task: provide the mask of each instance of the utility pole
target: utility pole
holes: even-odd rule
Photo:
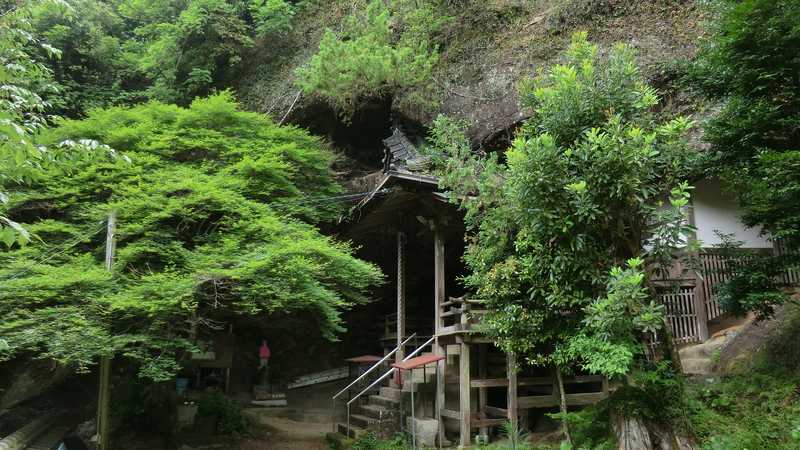
[[[96,419],[98,442],[98,450],[109,450],[109,410],[110,388],[111,360],[111,356],[102,356],[100,363],[100,377],[98,401],[97,421]],[[106,269],[111,273],[113,266],[113,261],[115,250],[115,241],[116,219],[115,214],[112,210],[108,216],[106,245],[105,260]]]

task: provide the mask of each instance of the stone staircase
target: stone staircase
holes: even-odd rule
[[[400,421],[400,405],[403,393],[402,389],[391,387],[381,387],[377,394],[369,395],[363,403],[351,407],[349,434],[346,423],[339,423],[336,428],[343,435],[353,438],[357,438],[368,432],[374,432],[377,436],[388,437],[399,431]]]
[[[337,431],[341,434],[355,439],[368,432],[372,432],[380,437],[389,438],[401,430],[401,404],[405,395],[410,395],[411,390],[424,383],[435,383],[435,363],[427,365],[424,370],[418,368],[410,373],[403,373],[403,387],[401,388],[387,386],[381,387],[373,394],[362,396],[351,408],[349,434],[346,423],[337,423]]]

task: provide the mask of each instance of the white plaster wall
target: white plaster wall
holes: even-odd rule
[[[696,183],[693,198],[693,206],[694,222],[697,229],[697,237],[702,243],[703,248],[722,243],[713,230],[719,230],[724,233],[735,233],[736,240],[744,241],[743,248],[767,248],[773,245],[764,237],[760,235],[761,227],[746,228],[740,219],[741,211],[734,199],[724,191],[722,183],[715,179],[709,179]]]

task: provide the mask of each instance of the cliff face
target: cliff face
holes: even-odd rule
[[[363,6],[359,0],[333,0],[327,4],[299,15],[291,33],[278,40],[259,42],[237,87],[240,100],[250,109],[267,113],[328,137],[348,155],[373,168],[379,155],[369,156],[370,147],[379,150],[379,138],[388,134],[391,121],[420,132],[440,112],[464,120],[470,124],[470,136],[475,144],[490,149],[505,148],[515,126],[527,116],[518,104],[516,86],[520,80],[535,73],[538,68],[557,62],[560,54],[567,46],[574,31],[587,30],[590,39],[605,49],[620,41],[637,48],[644,73],[663,96],[665,108],[686,110],[687,98],[672,88],[670,82],[677,74],[677,62],[694,54],[708,14],[698,0],[452,0],[447,12],[452,18],[436,36],[440,55],[432,81],[439,96],[439,106],[428,110],[417,109],[408,101],[416,92],[396,92],[393,98],[372,102],[347,127],[339,121],[334,111],[319,99],[300,96],[294,82],[295,69],[306,62],[316,51],[325,28],[341,31],[347,17]]]

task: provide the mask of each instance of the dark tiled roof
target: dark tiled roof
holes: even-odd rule
[[[383,140],[384,148],[383,172],[387,173],[391,170],[408,171],[414,172],[424,168],[427,162],[427,158],[423,157],[400,129],[394,127],[392,135]]]

